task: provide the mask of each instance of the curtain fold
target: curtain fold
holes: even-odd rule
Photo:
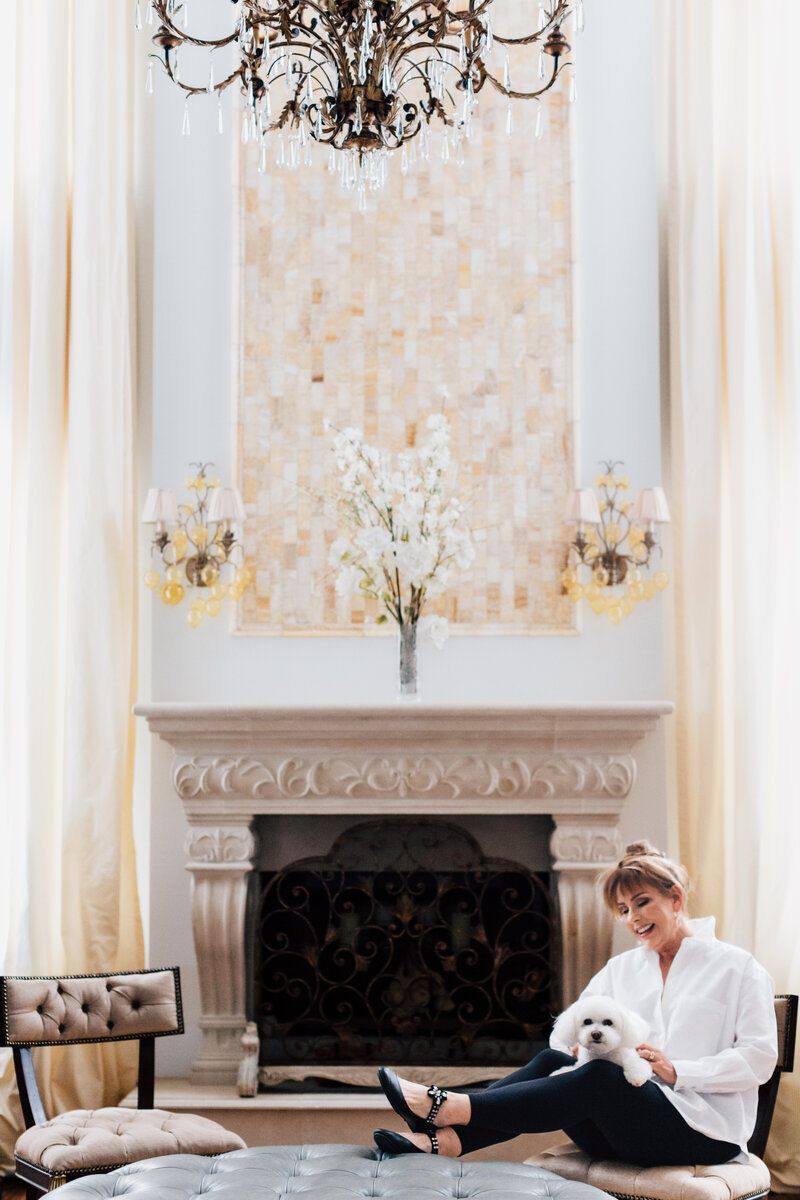
[[[772,974],[778,990],[800,992],[800,955],[794,915],[800,906],[800,873],[796,864],[800,827],[791,754],[800,699],[800,623],[797,619],[796,481],[800,472],[798,348],[800,293],[797,238],[800,227],[800,153],[793,116],[800,110],[800,85],[791,56],[800,28],[800,13],[792,0],[660,0],[659,31],[664,66],[660,98],[666,153],[665,194],[670,354],[670,447],[675,556],[674,687],[676,701],[677,799],[681,855],[696,882],[695,909],[718,915],[721,936],[751,950]],[[795,1074],[783,1079],[768,1155],[775,1191],[800,1193],[800,1088]]]
[[[0,949],[5,973],[93,972],[145,964],[136,885],[132,817],[137,582],[134,466],[133,25],[128,4],[108,5],[98,0],[14,0],[8,19],[2,102],[3,142],[13,181],[0,206],[4,286],[0,342],[9,352],[0,373],[4,464],[0,487],[12,518],[0,534],[0,563],[5,567],[0,613],[3,701],[0,722],[0,789],[5,805],[0,866]],[[47,1111],[115,1103],[135,1082],[135,1046],[119,1044],[40,1052],[39,1071]],[[7,1052],[0,1084],[0,1158],[8,1166],[21,1121]]]

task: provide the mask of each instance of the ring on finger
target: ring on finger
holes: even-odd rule
[[[649,1054],[649,1061],[652,1062],[655,1060],[655,1052],[651,1050]]]

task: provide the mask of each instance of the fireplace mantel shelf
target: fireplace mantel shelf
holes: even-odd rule
[[[674,709],[667,701],[643,701],[630,703],[484,707],[473,705],[395,705],[360,707],[228,706],[173,702],[138,705],[134,711],[173,749],[172,782],[188,818],[187,869],[191,872],[193,929],[200,978],[204,1048],[191,1077],[198,1083],[227,1083],[238,1076],[242,1092],[253,1088],[253,1034],[245,1022],[244,924],[247,877],[257,857],[254,818],[275,814],[455,815],[550,815],[555,826],[549,845],[559,890],[564,998],[568,1001],[610,954],[611,919],[596,904],[595,881],[599,870],[620,856],[619,818],[636,776],[635,745]],[[249,1049],[242,1060],[242,1034]]]

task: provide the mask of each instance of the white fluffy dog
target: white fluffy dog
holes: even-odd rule
[[[571,1048],[578,1044],[577,1062],[572,1066],[566,1066],[554,1072],[555,1075],[574,1070],[595,1058],[604,1058],[621,1066],[626,1080],[635,1087],[641,1086],[651,1078],[652,1070],[650,1063],[637,1054],[635,1047],[646,1039],[648,1028],[646,1022],[638,1015],[606,996],[591,996],[579,1000],[558,1017],[553,1030],[554,1039]]]

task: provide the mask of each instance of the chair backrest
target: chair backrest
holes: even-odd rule
[[[27,1128],[46,1119],[36,1083],[30,1047],[130,1040],[139,1040],[139,1108],[152,1108],[154,1092],[154,1038],[184,1033],[179,967],[132,972],[118,972],[99,975],[71,975],[36,977],[0,977],[0,1046],[12,1046],[21,1101]]]
[[[774,1111],[781,1074],[793,1070],[798,1011],[798,995],[781,995],[775,997],[775,1009],[778,1033],[778,1062],[771,1078],[759,1088],[758,1107],[756,1125],[748,1144],[748,1149],[759,1157],[763,1157],[768,1138]]]

